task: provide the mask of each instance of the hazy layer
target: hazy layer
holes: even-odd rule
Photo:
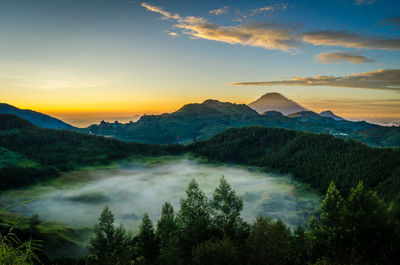
[[[243,216],[248,221],[254,220],[258,216],[268,216],[279,217],[290,225],[304,224],[308,221],[311,212],[319,207],[319,197],[304,186],[292,180],[288,177],[268,174],[240,167],[226,166],[217,166],[206,164],[202,164],[196,161],[183,158],[167,162],[152,164],[141,163],[129,164],[116,169],[108,169],[70,172],[66,174],[59,180],[49,184],[36,186],[23,191],[13,191],[5,193],[0,196],[0,204],[10,205],[12,203],[29,199],[35,199],[24,207],[19,207],[13,210],[28,216],[37,213],[42,220],[51,220],[63,222],[70,225],[85,226],[92,227],[96,222],[104,206],[108,205],[116,216],[116,221],[131,229],[136,229],[143,214],[147,212],[154,221],[159,217],[162,204],[167,201],[171,202],[178,211],[180,198],[185,197],[185,190],[190,180],[194,177],[204,192],[210,196],[218,184],[220,177],[224,176],[245,202]]]

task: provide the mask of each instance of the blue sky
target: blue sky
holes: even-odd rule
[[[330,109],[347,118],[392,121],[400,120],[399,68],[400,60],[400,5],[398,1],[369,0],[295,1],[207,1],[63,0],[0,0],[0,100],[21,107],[43,111],[71,121],[80,116],[100,117],[129,117],[135,114],[170,112],[189,102],[200,102],[208,98],[247,104],[268,91],[277,91],[316,111]],[[346,75],[365,73],[350,83]],[[317,76],[336,77],[320,81]],[[293,82],[293,77],[303,78],[301,82]],[[376,71],[380,69],[393,70],[389,73]],[[281,80],[291,81],[280,84]]]

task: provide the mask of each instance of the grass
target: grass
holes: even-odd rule
[[[3,167],[11,166],[26,167],[35,167],[39,165],[39,164],[22,156],[20,153],[14,152],[2,147],[0,147],[0,169]]]
[[[83,227],[79,228],[68,226],[62,223],[56,222],[42,222],[37,227],[39,236],[42,243],[41,250],[50,258],[65,256],[82,256],[87,254],[86,245],[88,242],[84,239],[90,238],[93,229]],[[15,227],[15,230],[23,231],[29,228],[29,224],[30,218],[11,213],[0,213],[0,223],[4,227]]]

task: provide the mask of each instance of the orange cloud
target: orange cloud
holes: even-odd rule
[[[141,5],[150,11],[161,14],[163,19],[174,19],[179,23],[174,26],[181,29],[182,29],[184,34],[197,38],[212,40],[232,44],[239,44],[248,46],[261,47],[267,49],[289,51],[295,49],[300,46],[301,37],[297,32],[295,28],[296,27],[284,26],[271,23],[239,25],[235,26],[223,26],[211,23],[205,19],[200,17],[189,16],[183,17],[177,14],[173,14],[162,9],[162,8],[144,3]]]
[[[212,10],[208,13],[215,15],[221,15],[228,12],[228,8],[226,5],[225,7],[218,9]]]
[[[305,43],[317,46],[333,46],[362,49],[393,50],[400,50],[400,38],[396,37],[390,38],[379,36],[362,35],[343,31],[323,30],[303,33],[299,32],[297,27],[293,26],[286,26],[274,23],[263,23],[241,24],[234,26],[225,26],[219,25],[209,22],[205,18],[192,16],[182,16],[178,14],[169,12],[160,7],[151,5],[146,3],[142,3],[143,7],[152,12],[158,13],[162,15],[162,19],[172,19],[178,22],[175,27],[182,29],[184,34],[190,35],[191,37],[217,41],[232,44],[238,44],[275,50],[291,51],[296,49]],[[278,9],[286,9],[288,5],[282,4],[253,9],[248,17],[260,12],[273,12]],[[224,11],[222,9],[210,11],[213,13],[220,14]],[[357,58],[353,58],[351,62],[355,62]]]

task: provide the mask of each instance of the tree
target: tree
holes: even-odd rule
[[[139,232],[136,238],[136,243],[138,254],[138,256],[142,256],[144,259],[146,264],[152,264],[155,262],[158,252],[158,243],[155,236],[154,231],[153,225],[147,213],[145,213],[142,219],[142,223],[141,223]]]
[[[276,265],[285,264],[289,263],[291,234],[290,228],[288,227],[279,219],[275,221],[268,217],[259,217],[251,227],[250,235],[247,241],[248,264],[257,265]]]
[[[392,219],[391,208],[382,200],[378,197],[376,193],[365,188],[361,181],[356,187],[352,188],[344,207],[343,216],[343,222],[344,230],[341,236],[343,239],[342,244],[345,249],[341,250],[347,255],[343,257],[345,262],[356,264],[393,264],[399,261],[400,255],[396,250],[398,250],[400,240],[398,232],[398,221]]]
[[[215,242],[209,241],[200,244],[193,249],[193,258],[192,256],[193,265],[202,265],[206,264],[211,265],[236,265],[240,264],[239,261],[237,249],[232,244],[228,239],[223,239]]]
[[[344,204],[345,202],[339,191],[333,182],[331,182],[321,205],[322,213],[319,219],[312,219],[310,226],[314,238],[313,243],[314,255],[319,256],[321,252],[324,253],[324,256],[329,258],[345,254],[338,249],[337,248],[343,244],[340,243],[343,226],[342,223],[342,219]]]
[[[241,212],[243,208],[243,199],[236,196],[236,192],[230,188],[231,187],[224,177],[221,177],[219,185],[214,192],[213,197],[211,204],[213,211],[213,220],[214,224],[218,229],[222,230],[223,236],[233,239],[238,237],[244,229],[244,225],[241,216]]]
[[[168,265],[172,265],[177,264],[177,224],[175,218],[173,206],[167,201],[162,208],[161,217],[157,224],[156,237],[159,243],[160,249],[158,260],[158,264]]]
[[[94,237],[90,240],[89,253],[89,263],[99,265],[112,265],[116,264],[121,265],[126,264],[126,259],[127,255],[126,250],[126,239],[125,230],[120,226],[116,228],[114,225],[114,217],[111,211],[108,207],[105,207],[99,219],[99,223],[95,225],[94,230]]]
[[[300,226],[299,226],[295,228],[293,232],[293,236],[290,243],[290,259],[292,262],[292,264],[299,265],[306,264],[309,259],[309,253],[311,244],[310,243],[310,239],[309,234],[305,233],[305,230]]]
[[[181,199],[180,206],[180,210],[177,217],[177,222],[180,230],[179,237],[179,246],[184,260],[189,261],[191,256],[191,251],[193,247],[200,243],[209,239],[211,230],[210,207],[208,200],[204,193],[199,188],[197,182],[193,179],[189,184],[186,193],[186,199]]]
[[[323,211],[319,220],[315,220],[310,226],[313,237],[313,245],[314,253],[318,252],[314,259],[327,260],[332,263],[337,264],[395,264],[399,257],[399,223],[392,210],[393,208],[379,198],[375,192],[366,189],[361,181],[356,187],[352,188],[347,198],[343,199],[332,182],[323,201],[322,206]],[[320,254],[321,252],[325,254],[321,258]]]
[[[163,205],[162,209],[161,216],[157,224],[156,236],[160,242],[161,245],[167,243],[172,234],[176,231],[177,227],[177,225],[175,219],[174,210],[172,205],[168,202],[167,202]]]

